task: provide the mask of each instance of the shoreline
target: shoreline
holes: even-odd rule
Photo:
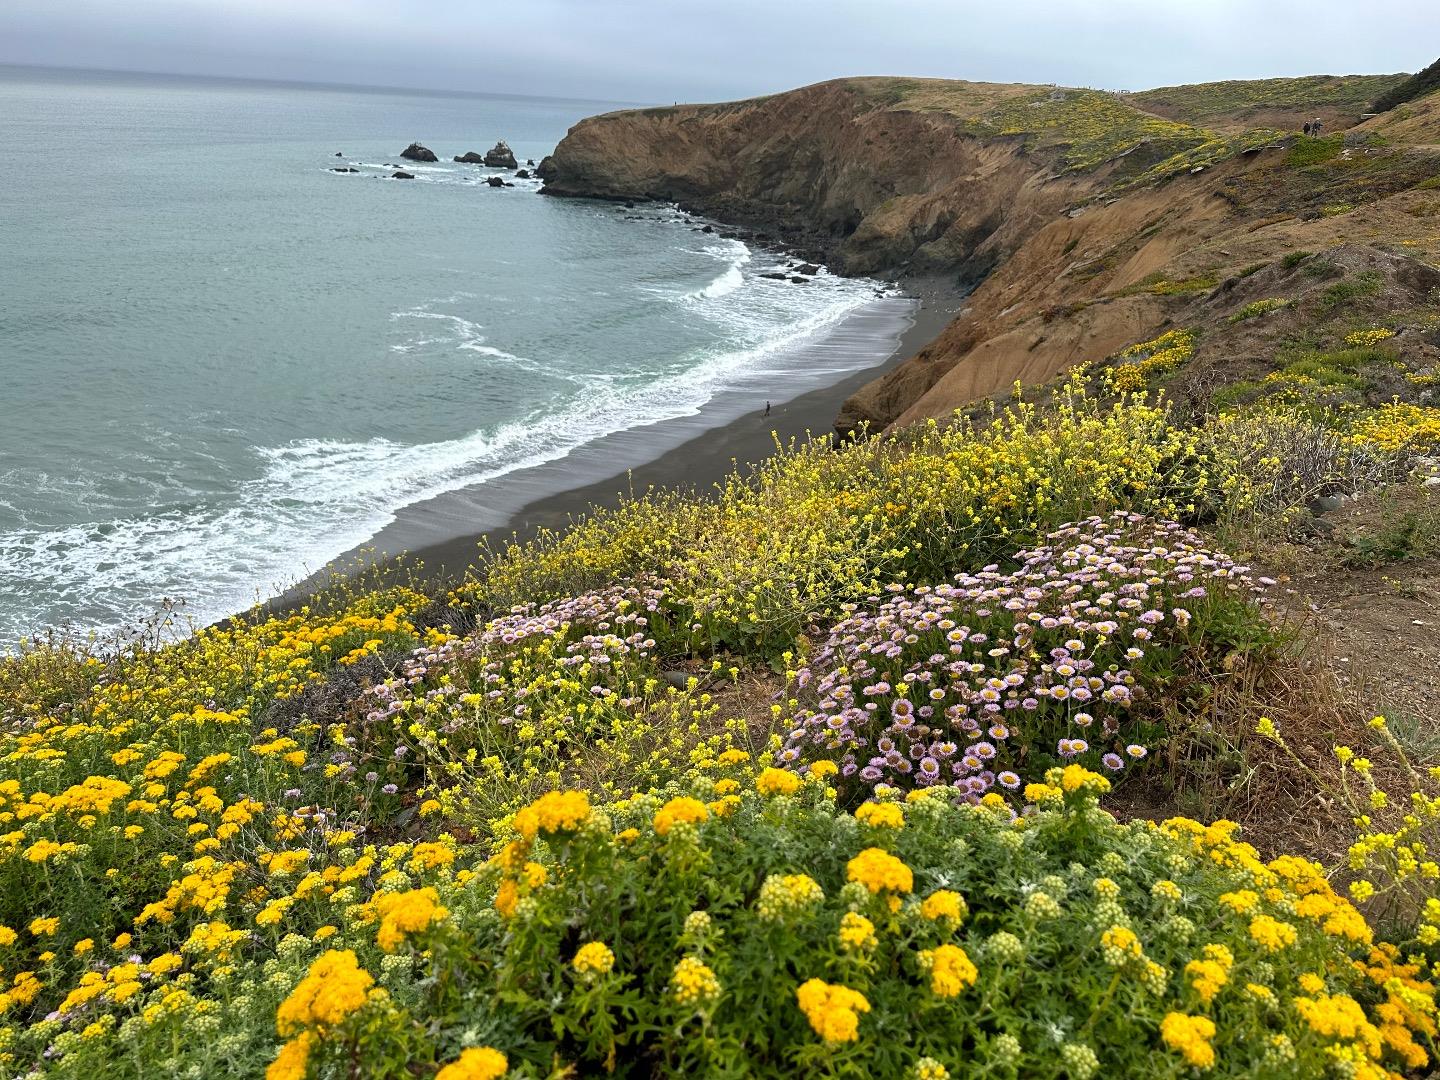
[[[385,577],[412,578],[431,586],[444,586],[461,579],[474,563],[482,541],[498,548],[512,539],[524,541],[544,529],[559,530],[593,508],[613,508],[629,495],[651,489],[708,490],[733,470],[756,464],[774,453],[776,441],[830,436],[843,401],[858,389],[910,357],[934,340],[960,309],[968,293],[934,281],[909,282],[904,295],[914,303],[906,325],[887,354],[871,365],[842,375],[838,380],[774,403],[769,417],[754,409],[717,421],[714,401],[693,416],[664,420],[604,436],[559,458],[401,508],[394,520],[366,543],[343,554],[259,605],[266,615],[291,610],[331,582],[369,568]],[[657,455],[625,466],[657,441],[670,444]]]

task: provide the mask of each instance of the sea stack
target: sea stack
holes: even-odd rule
[[[500,140],[493,148],[484,155],[484,164],[490,167],[516,169],[518,164],[514,153],[504,140]]]
[[[401,152],[400,156],[408,160],[426,162],[434,162],[438,160],[435,154],[430,150],[417,142],[414,142]]]
[[[474,151],[470,151],[462,155],[453,157],[453,161],[457,163],[480,164],[484,164],[485,160],[484,156]]]

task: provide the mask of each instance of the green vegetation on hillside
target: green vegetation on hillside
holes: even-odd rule
[[[1266,586],[1191,528],[1283,530],[1317,493],[1363,490],[1403,473],[1415,450],[1440,443],[1440,409],[1317,415],[1275,400],[1188,424],[1154,401],[1086,397],[1079,375],[1045,407],[1016,403],[967,421],[844,446],[794,446],[710,498],[657,493],[492,555],[443,602],[406,588],[331,590],[294,615],[238,620],[172,645],[36,642],[0,664],[0,807],[11,829],[0,852],[5,1067],[55,1076],[362,1076],[793,1075],[798,1070],[881,1077],[1218,1075],[1308,1078],[1337,1058],[1378,1079],[1421,1067],[1431,1053],[1440,908],[1425,874],[1439,799],[1410,825],[1363,824],[1349,858],[1349,900],[1305,857],[1263,860],[1224,823],[1119,824],[1095,804],[1118,791],[1196,784],[1185,768],[1215,738],[1279,737],[1249,701],[1222,696],[1235,664],[1284,666],[1291,647],[1254,598]],[[1181,334],[1135,346],[1130,362],[1183,370],[1195,338]],[[1359,763],[1340,798],[1387,805]]]
[[[1440,89],[1440,58],[1423,70],[1387,89],[1375,98],[1373,107],[1376,112],[1385,112],[1405,103],[1418,99]]]
[[[1148,144],[1155,148],[1146,165],[1216,139],[1214,133],[1145,113],[1113,94],[1095,90],[967,83],[942,80],[896,80],[855,80],[854,85],[886,107],[950,114],[962,123],[965,130],[980,137],[1021,136],[1034,148],[1056,151],[1064,168],[1075,170],[1091,168]]]
[[[1156,88],[1127,95],[1127,100],[1144,109],[1162,108],[1185,120],[1200,123],[1220,117],[1242,117],[1246,111],[1265,109],[1310,109],[1331,106],[1352,106],[1361,112],[1378,96],[1404,84],[1408,78],[1403,74],[1386,75],[1314,76],[1252,80],[1237,80]]]

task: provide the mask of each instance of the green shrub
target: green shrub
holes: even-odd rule
[[[1419,1050],[1433,993],[1308,861],[1288,857],[1266,864],[1224,824],[1117,822],[1094,805],[1106,781],[1075,765],[1030,788],[1034,811],[1020,820],[1004,807],[955,806],[933,796],[839,812],[817,780],[715,765],[669,792],[596,811],[580,793],[549,794],[517,818],[517,839],[483,867],[455,850],[396,869],[380,892],[356,898],[329,937],[288,936],[260,974],[256,943],[234,940],[223,955],[196,951],[188,984],[158,974],[153,987],[120,1003],[95,997],[81,1014],[47,1022],[8,1048],[30,1061],[47,1045],[51,1075],[148,1078],[147,1061],[177,1074],[276,1055],[275,1076],[420,1074],[457,1059],[473,1068],[438,1074],[539,1080],[561,1069],[580,1075],[785,1077],[809,1073],[890,1078],[1185,1075],[1196,1065],[1210,1076],[1308,1078],[1325,1073],[1337,1056],[1400,1067]]]
[[[1343,148],[1343,134],[1335,134],[1319,138],[1314,138],[1307,136],[1297,136],[1286,157],[1285,164],[1290,167],[1307,167],[1322,164],[1332,160],[1338,156]]]
[[[1440,509],[1428,504],[1406,506],[1398,503],[1393,497],[1381,497],[1378,509],[1378,522],[1345,536],[1346,552],[1344,558],[1348,565],[1367,568],[1440,555]]]
[[[1373,110],[1377,112],[1384,112],[1423,96],[1440,88],[1440,60],[1437,60],[1424,69],[1388,90],[1374,101]]]
[[[1289,306],[1291,300],[1280,298],[1268,298],[1254,301],[1244,306],[1237,312],[1229,317],[1228,321],[1232,324],[1267,315]]]
[[[1378,294],[1383,286],[1383,276],[1377,272],[1367,271],[1355,276],[1332,284],[1322,293],[1316,304],[1317,312],[1322,315],[1327,315],[1360,299]]]

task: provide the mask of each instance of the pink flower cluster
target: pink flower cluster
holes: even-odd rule
[[[1049,535],[1047,545],[1016,554],[1017,569],[1004,573],[995,565],[935,587],[890,587],[887,597],[872,597],[867,611],[853,604],[797,678],[802,705],[796,712],[778,761],[796,769],[820,757],[836,761],[853,795],[883,784],[901,787],[949,785],[973,801],[994,787],[1019,788],[1024,772],[1036,777],[1057,761],[1083,760],[1117,772],[1146,753],[1127,720],[1146,687],[1173,675],[1180,653],[1200,639],[1214,611],[1225,605],[1249,605],[1258,588],[1231,558],[1205,549],[1199,537],[1179,526],[1122,513],[1067,526]]]

